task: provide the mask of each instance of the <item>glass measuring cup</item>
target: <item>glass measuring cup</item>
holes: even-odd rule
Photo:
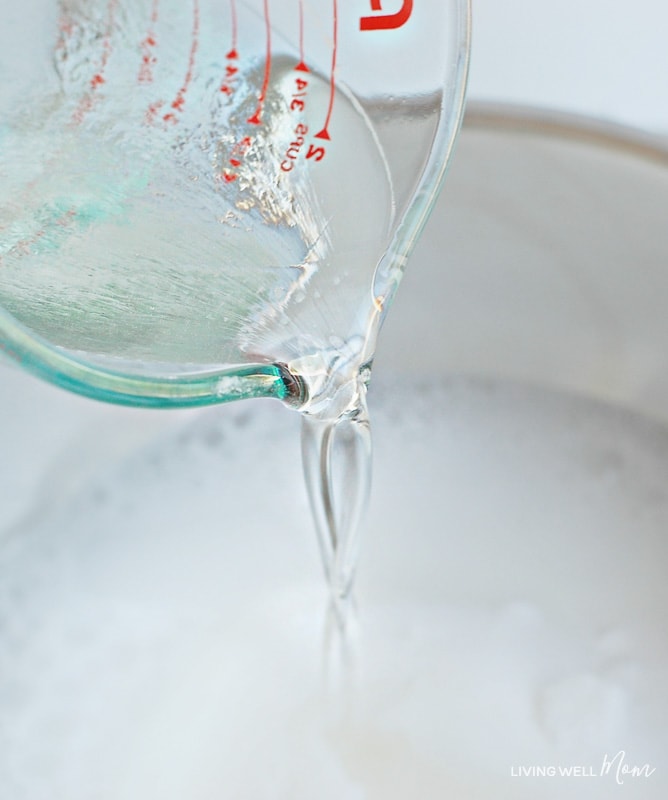
[[[270,395],[303,407],[332,392],[332,376],[353,374],[371,361],[378,329],[398,283],[406,257],[435,197],[460,122],[468,52],[468,3],[464,0],[368,0],[351,5],[332,0],[313,6],[302,0],[148,0],[130,3],[125,0],[35,0],[4,13],[0,45],[0,347],[4,355],[57,384],[95,398],[145,406],[189,406]]]

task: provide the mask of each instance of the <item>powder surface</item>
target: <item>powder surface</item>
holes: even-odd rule
[[[601,776],[602,761],[623,751],[626,765],[653,768],[650,777],[624,775],[623,798],[663,799],[668,789],[668,644],[664,611],[668,604],[668,432],[633,414],[580,399],[501,382],[424,380],[417,383],[374,382],[370,396],[376,446],[374,489],[355,595],[344,634],[328,604],[300,471],[297,415],[263,401],[175,416],[152,415],[85,404],[60,407],[58,436],[37,418],[10,450],[17,469],[4,468],[3,481],[13,499],[0,521],[0,794],[9,800],[105,800],[246,798],[250,800],[404,800],[408,797],[608,799],[616,793],[616,768]],[[593,777],[527,777],[518,770],[549,766],[585,768]]]

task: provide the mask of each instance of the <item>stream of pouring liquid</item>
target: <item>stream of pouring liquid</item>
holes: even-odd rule
[[[305,480],[327,580],[335,603],[345,600],[351,589],[358,558],[363,518],[368,505],[371,479],[371,434],[366,399],[362,398],[355,412],[338,420],[320,420],[304,416],[302,423],[302,456]]]

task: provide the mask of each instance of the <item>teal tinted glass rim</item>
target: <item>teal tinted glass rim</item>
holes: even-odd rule
[[[262,363],[234,365],[215,370],[176,374],[162,377],[135,375],[97,366],[51,344],[22,325],[8,313],[0,308],[0,357],[7,357],[31,373],[62,388],[96,400],[135,407],[160,408],[200,407],[242,399],[275,398],[295,407],[303,405],[307,400],[305,387],[302,381],[280,364]],[[453,91],[443,91],[443,111],[434,141],[433,150],[422,174],[412,208],[402,221],[385,258],[400,266],[396,273],[400,277],[405,262],[437,199],[463,118],[470,51],[471,0],[456,0],[457,15],[455,36],[457,45],[443,83]],[[381,322],[396,290],[398,279],[384,308]]]
[[[303,387],[293,379],[281,364],[245,364],[222,369],[150,378],[97,367],[58,349],[28,331],[5,312],[0,309],[0,355],[10,359],[29,372],[62,388],[96,400],[137,407],[162,408],[196,407],[252,398],[275,398],[294,405],[301,405]]]

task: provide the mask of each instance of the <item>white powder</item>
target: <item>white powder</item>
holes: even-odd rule
[[[0,530],[0,793],[4,800],[219,800],[339,800],[605,798],[615,797],[615,769],[600,777],[602,760],[624,750],[627,764],[656,768],[652,776],[627,777],[619,796],[649,800],[667,797],[668,646],[665,617],[668,600],[668,432],[644,419],[594,403],[509,384],[456,380],[415,385],[374,384],[370,395],[376,448],[373,496],[352,613],[344,639],[329,608],[301,477],[297,415],[262,401],[178,416],[158,415],[157,431],[137,433],[150,415],[112,408],[80,420],[79,401],[62,425],[76,433],[60,439],[36,430],[14,449],[21,476],[29,458],[41,469],[39,486],[25,482]],[[512,771],[541,765],[584,766],[597,777],[516,777]],[[95,424],[104,441],[71,481],[79,450],[95,450],[81,436]],[[42,490],[57,479],[63,488],[57,497]],[[3,485],[17,486],[7,468]],[[49,457],[40,461],[39,436]]]

